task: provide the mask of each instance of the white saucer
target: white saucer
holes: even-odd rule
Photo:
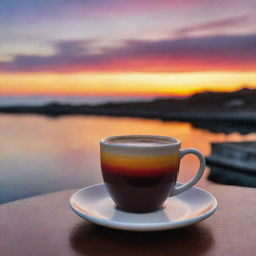
[[[166,200],[164,209],[149,213],[142,213],[140,214],[124,212],[116,209],[112,200],[110,197],[104,184],[98,184],[92,186],[86,187],[72,195],[70,199],[70,204],[71,208],[76,214],[85,219],[96,224],[116,229],[135,231],[156,231],[180,228],[196,223],[205,219],[214,213],[217,208],[217,201],[213,195],[201,189],[194,187],[176,196],[170,197]],[[177,182],[176,186],[180,186],[182,184]]]

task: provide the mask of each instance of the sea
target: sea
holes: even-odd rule
[[[30,96],[0,96],[0,106],[38,106],[47,104],[52,103],[68,104],[77,105],[84,104],[93,105],[97,105],[107,103],[114,103],[131,102],[137,102],[135,101],[144,102],[150,101],[156,98],[152,96],[120,96],[67,96],[45,95],[46,96],[39,95],[34,95]]]
[[[256,140],[255,130],[245,133],[240,133],[236,131],[225,133],[218,129],[213,131],[206,128],[199,127],[187,122],[177,122],[152,119],[88,115],[74,115],[55,117],[33,114],[10,114],[0,113],[0,204],[66,189],[80,189],[86,186],[102,182],[99,152],[99,142],[102,137],[125,134],[153,134],[174,137],[182,141],[182,148],[195,147],[206,156],[211,153],[211,142],[237,141]],[[41,105],[53,102],[76,104],[100,104],[109,102],[146,101],[154,99],[149,97],[93,97],[28,96],[24,97],[1,97],[0,106],[21,105]],[[178,181],[187,182],[195,173],[199,162],[191,156],[187,156],[182,161]],[[211,170],[207,167],[204,175],[200,182],[206,182]]]

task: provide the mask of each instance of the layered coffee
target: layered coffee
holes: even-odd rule
[[[100,141],[101,157],[101,166],[103,178],[108,191],[117,208],[126,211],[139,213],[148,212],[161,209],[165,200],[170,196],[175,196],[188,190],[200,180],[205,168],[205,159],[201,152],[193,148],[180,149],[181,142],[174,138],[162,136],[150,135],[124,135],[122,136],[116,136],[105,138]],[[175,186],[179,169],[180,160],[187,154],[194,154],[198,159],[200,163],[197,173],[191,180],[181,186]]]
[[[125,136],[121,137],[110,138],[105,141],[106,145],[102,147],[101,154],[101,164],[103,177],[104,181],[113,200],[116,204],[118,208],[133,212],[147,212],[159,209],[172,190],[176,182],[177,175],[179,164],[179,156],[177,151],[172,152],[173,144],[178,142],[169,138],[153,136]],[[171,148],[167,149],[170,144]]]

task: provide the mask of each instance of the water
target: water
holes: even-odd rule
[[[95,105],[107,103],[111,103],[132,102],[136,101],[143,102],[149,101],[154,99],[156,97],[147,96],[149,97],[143,96],[145,97],[134,96],[130,97],[126,96],[121,97],[121,96],[94,96],[69,96],[49,95],[34,95],[30,96],[0,96],[0,107],[3,106],[39,106],[51,103],[53,102],[63,104],[68,104],[77,105],[82,104]]]
[[[135,118],[125,118],[94,116],[72,116],[57,118],[50,118],[42,116],[32,115],[0,115],[0,203],[11,201],[35,195],[57,191],[70,188],[77,188],[97,183],[102,181],[100,169],[99,152],[99,140],[103,137],[115,135],[130,134],[154,134],[175,137],[182,141],[182,148],[194,147],[200,150],[207,156],[210,152],[210,142],[215,141],[219,142],[224,141],[236,141],[256,139],[256,134],[241,135],[237,133],[233,133],[226,135],[222,133],[214,133],[197,128],[193,128],[191,124],[187,123],[173,122],[165,122],[158,120],[154,120]],[[182,161],[179,180],[183,182],[193,176],[198,164],[191,155]],[[204,176],[207,176],[208,168]]]

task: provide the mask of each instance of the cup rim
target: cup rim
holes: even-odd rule
[[[140,134],[142,135],[135,134],[137,135],[121,135],[111,136],[105,137],[100,140],[100,144],[103,145],[113,147],[132,148],[161,148],[180,146],[181,142],[177,139],[172,137],[167,136],[155,135],[148,135]],[[108,143],[107,140],[109,140],[119,138],[125,138],[123,137],[128,138],[140,137],[149,138],[160,138],[170,140],[170,143],[155,145],[140,146],[125,144],[120,144]]]

